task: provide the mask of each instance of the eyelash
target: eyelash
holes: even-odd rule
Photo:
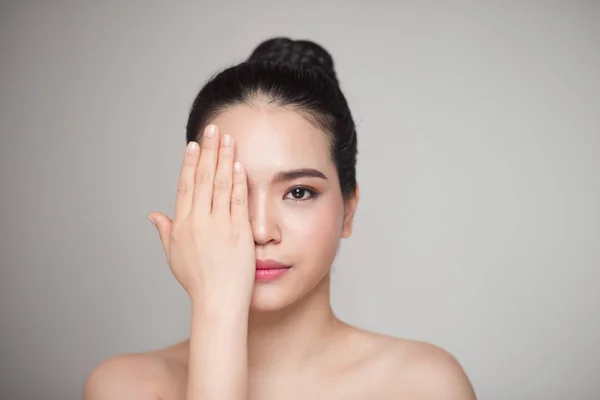
[[[302,186],[298,186],[292,188],[287,192],[286,197],[293,192],[297,190],[302,190],[300,191],[308,192],[310,196],[306,199],[301,199],[291,198],[290,200],[294,201],[299,202],[310,200],[314,200],[319,194],[317,191],[311,188]]]

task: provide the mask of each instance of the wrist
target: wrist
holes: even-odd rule
[[[243,307],[233,307],[222,302],[212,302],[208,299],[196,300],[192,302],[192,312],[188,369],[188,398],[193,399],[198,398],[214,400],[237,399],[245,398],[248,372],[247,365],[248,309]]]

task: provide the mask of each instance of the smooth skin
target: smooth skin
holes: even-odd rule
[[[192,308],[190,339],[166,348],[145,353],[119,355],[103,362],[92,371],[85,383],[83,400],[126,399],[201,400],[284,399],[362,399],[475,400],[474,391],[461,366],[449,353],[431,344],[389,337],[358,329],[337,319],[330,306],[330,269],[341,238],[350,237],[359,192],[347,199],[341,195],[336,168],[331,160],[325,135],[298,112],[259,102],[255,104],[233,106],[216,117],[206,129],[200,147],[193,143],[187,146],[180,177],[173,221],[159,212],[150,215],[157,228],[171,271],[190,297]],[[293,266],[286,275],[273,282],[254,282],[255,261],[272,258]],[[303,171],[320,171],[321,176]]]

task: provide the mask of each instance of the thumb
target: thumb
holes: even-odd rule
[[[164,250],[166,254],[168,254],[169,248],[169,240],[172,222],[170,218],[162,213],[155,212],[149,214],[148,217],[153,224],[157,228],[162,245]]]

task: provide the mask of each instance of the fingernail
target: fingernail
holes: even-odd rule
[[[223,144],[225,147],[230,146],[231,142],[231,136],[229,135],[224,135],[223,140]]]
[[[186,149],[188,153],[192,154],[196,151],[198,147],[198,143],[194,141],[192,141],[187,145],[187,149]]]
[[[215,136],[216,132],[216,127],[214,125],[210,125],[207,127],[207,131],[206,133],[207,137],[212,138]]]
[[[149,215],[148,218],[152,224],[154,224],[156,227],[156,222],[153,216],[151,215]]]

